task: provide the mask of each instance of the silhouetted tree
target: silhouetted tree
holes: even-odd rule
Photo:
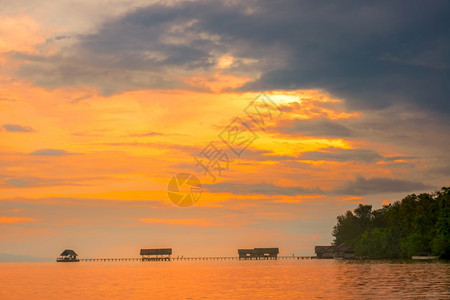
[[[374,258],[409,258],[414,255],[422,254],[437,255],[443,258],[450,258],[450,187],[445,187],[432,194],[408,195],[402,200],[373,211],[372,206],[360,204],[353,212],[349,211],[337,217],[337,224],[333,227],[334,244],[338,245],[344,242],[352,247],[358,256]]]

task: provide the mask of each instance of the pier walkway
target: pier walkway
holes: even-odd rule
[[[163,257],[159,258],[157,257],[149,259],[144,258],[80,258],[79,261],[82,262],[102,262],[125,261],[193,261],[216,260],[239,260],[239,256],[235,256],[229,257],[230,256],[216,257],[183,257],[177,256],[179,257],[169,257],[171,258]],[[295,259],[299,260],[308,259],[316,259],[316,256],[278,256],[277,260],[290,260]],[[264,257],[257,260],[266,260]],[[247,260],[246,258],[241,260]]]

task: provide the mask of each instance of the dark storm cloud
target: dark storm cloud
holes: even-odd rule
[[[315,160],[336,161],[343,162],[352,161],[356,161],[370,163],[380,161],[385,158],[375,151],[366,149],[344,149],[334,148],[330,147],[332,148],[327,148],[320,151],[316,151],[304,152],[300,158],[300,159],[305,160]]]
[[[23,132],[25,133],[34,132],[35,130],[29,126],[26,126],[14,124],[3,124],[5,125],[1,126],[5,131],[10,132]]]
[[[295,161],[303,167],[301,168],[310,167],[310,165],[299,162],[300,161],[310,160],[315,161],[326,161],[349,162],[353,161],[356,162],[372,163],[380,161],[385,161],[392,162],[396,160],[410,160],[415,158],[410,156],[394,157],[385,157],[373,150],[367,149],[346,149],[329,147],[314,151],[309,151],[303,152],[297,156],[277,155],[273,152],[260,150],[248,150],[245,152],[246,156],[246,160],[253,161],[276,161],[289,162]]]
[[[50,178],[26,176],[20,177],[13,177],[0,174],[0,187],[9,188],[20,188],[39,187],[62,186],[79,186],[83,185],[85,186],[90,185],[88,181],[105,179],[105,177],[96,177],[74,178]]]
[[[271,184],[266,183],[254,184],[247,184],[227,182],[218,183],[204,186],[212,192],[225,193],[231,193],[239,195],[261,194],[264,195],[284,195],[291,196],[300,195],[323,194],[323,191],[319,188],[307,188],[299,186],[287,187],[282,187]]]
[[[450,41],[448,37],[449,19],[449,3],[444,1],[429,2],[421,1],[404,2],[398,1],[374,1],[370,2],[358,1],[287,1],[282,4],[278,2],[267,3],[264,7],[275,12],[273,17],[280,22],[269,22],[273,27],[269,32],[276,33],[276,42],[280,42],[293,52],[286,66],[265,72],[260,80],[248,84],[245,89],[300,88],[323,88],[334,94],[347,99],[352,104],[362,107],[377,108],[384,107],[397,102],[411,102],[428,108],[449,111],[449,79],[450,57],[446,54],[450,49]]]
[[[213,184],[208,184],[204,185],[210,192],[223,193],[231,193],[237,195],[247,195],[256,194],[272,196],[273,195],[284,195],[289,196],[318,194],[325,195],[339,195],[360,196],[372,194],[395,193],[418,192],[433,189],[433,186],[418,182],[401,179],[386,178],[382,177],[366,178],[360,176],[353,180],[348,181],[342,186],[334,189],[324,190],[319,187],[307,188],[300,186],[282,187],[266,183],[252,184],[248,184],[229,182],[224,182]]]
[[[57,186],[66,185],[79,185],[75,183],[68,180],[55,178],[49,178],[27,177],[21,177],[19,178],[10,178],[6,179],[2,182],[0,182],[0,186],[12,188],[18,188],[39,187]]]
[[[37,156],[62,156],[73,155],[77,153],[72,153],[65,151],[67,150],[55,149],[40,149],[31,153],[30,155]]]
[[[281,133],[292,135],[303,135],[321,137],[350,137],[354,135],[352,129],[345,125],[336,121],[332,121],[327,119],[311,120],[307,120],[296,119],[292,120],[285,120],[280,122],[276,127],[272,129]]]
[[[384,178],[383,177],[377,178],[365,178],[360,176],[353,180],[349,181],[341,187],[336,189],[332,192],[336,194],[349,195],[359,196],[371,194],[411,192],[429,190],[433,188],[432,186],[423,183],[400,179]]]
[[[212,2],[208,1],[182,2],[167,6],[157,4],[135,10],[115,19],[104,22],[95,34],[78,36],[78,44],[67,53],[61,52],[48,57],[33,56],[15,53],[14,57],[33,63],[23,65],[19,74],[33,79],[36,83],[51,87],[74,84],[91,84],[98,87],[105,93],[112,93],[138,88],[165,88],[184,87],[174,75],[188,74],[195,70],[210,71],[220,55],[228,54],[238,59],[229,72],[253,75],[260,74],[256,80],[245,85],[241,90],[258,90],[320,88],[346,100],[354,107],[371,108],[382,108],[398,102],[406,102],[447,113],[450,109],[448,98],[450,86],[450,39],[448,35],[450,6],[448,1],[351,1],[276,1],[262,0],[241,2],[235,1]]]

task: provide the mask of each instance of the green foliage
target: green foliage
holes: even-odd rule
[[[372,206],[360,204],[353,212],[349,211],[337,217],[337,224],[333,227],[334,244],[338,245],[344,242],[352,247],[356,256],[372,258],[409,258],[415,255],[434,255],[443,258],[450,259],[450,187],[445,187],[432,194],[408,195],[402,200],[376,210],[372,210]]]

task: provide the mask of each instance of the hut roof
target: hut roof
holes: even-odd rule
[[[140,251],[140,255],[171,255],[172,253],[172,249],[170,248],[165,248],[161,249],[141,249]]]
[[[334,251],[335,246],[315,246],[315,252],[318,253],[323,253],[329,251]]]
[[[279,252],[279,248],[256,248],[252,249],[238,249],[238,253],[242,255],[248,254],[257,255],[272,254],[278,254]]]
[[[336,249],[337,252],[353,252],[353,249],[351,247],[344,243],[343,243],[339,245]]]
[[[238,249],[238,253],[241,254],[253,253],[254,251],[254,249]]]
[[[74,250],[68,249],[64,250],[60,255],[61,256],[67,256],[71,255],[73,256],[77,256],[77,255]]]
[[[255,248],[254,250],[258,253],[267,253],[278,254],[279,252],[279,248]]]

